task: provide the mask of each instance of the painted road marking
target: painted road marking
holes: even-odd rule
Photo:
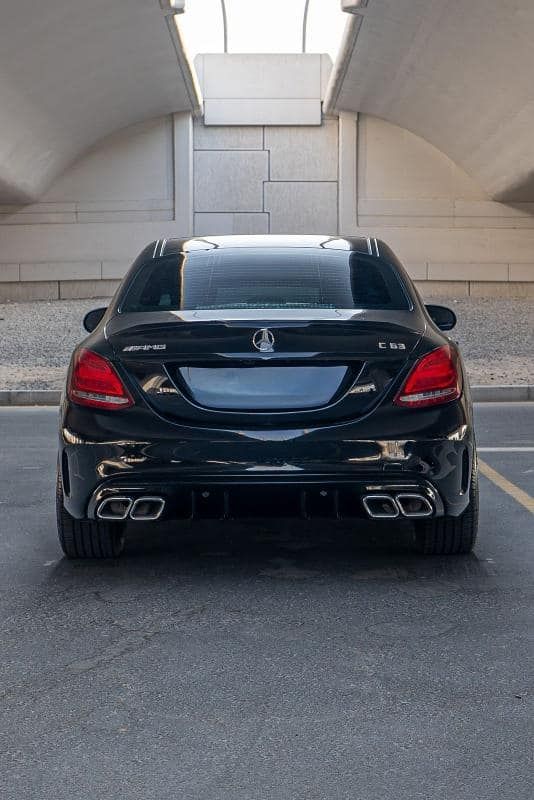
[[[502,490],[508,494],[529,511],[534,514],[534,498],[511,482],[483,461],[479,459],[479,469],[482,474],[496,485]]]
[[[534,452],[534,446],[497,446],[493,447],[477,447],[478,452],[493,452],[497,453],[502,452]]]

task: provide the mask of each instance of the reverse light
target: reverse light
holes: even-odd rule
[[[461,374],[456,353],[449,345],[445,345],[425,355],[415,364],[394,400],[395,404],[400,407],[419,408],[437,405],[456,400],[461,396],[462,389]]]
[[[67,393],[70,400],[80,405],[109,410],[115,410],[132,406],[134,401],[113,366],[106,358],[86,349],[82,349],[76,354],[71,373]]]

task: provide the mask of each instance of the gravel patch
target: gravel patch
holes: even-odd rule
[[[63,384],[71,353],[75,345],[88,336],[82,324],[85,313],[95,307],[106,305],[108,300],[92,300],[52,301],[0,304],[0,389],[61,389]]]
[[[454,310],[458,318],[458,323],[450,336],[459,343],[467,368],[471,384],[478,385],[534,384],[534,304],[531,299],[464,298],[464,299],[434,298],[430,302],[446,304]]]
[[[82,325],[83,316],[90,309],[106,304],[106,300],[82,300],[0,304],[0,389],[61,389],[72,350],[86,335]],[[432,302],[452,306],[458,317],[458,327],[451,333],[461,346],[472,385],[524,384],[534,383],[534,305],[530,299],[496,299],[468,298],[462,299],[432,298]]]

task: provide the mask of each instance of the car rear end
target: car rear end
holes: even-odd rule
[[[60,441],[65,510],[74,518],[113,522],[271,515],[359,519],[378,518],[423,520],[462,516],[468,506],[474,451],[468,390],[456,346],[432,325],[402,268],[386,248],[341,239],[327,246],[223,246],[216,244],[205,251],[184,244],[135,266],[100,325],[73,358],[63,410]]]

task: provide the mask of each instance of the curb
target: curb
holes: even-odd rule
[[[517,402],[534,401],[534,385],[506,385],[498,386],[485,385],[481,386],[475,386],[471,387],[472,398],[474,402]]]
[[[534,385],[486,385],[471,387],[472,398],[474,402],[519,402],[534,401]],[[58,406],[60,402],[61,391],[57,390],[0,390],[0,407],[11,406]]]
[[[0,390],[0,407],[4,406],[58,406],[60,402],[61,391],[57,390]]]

